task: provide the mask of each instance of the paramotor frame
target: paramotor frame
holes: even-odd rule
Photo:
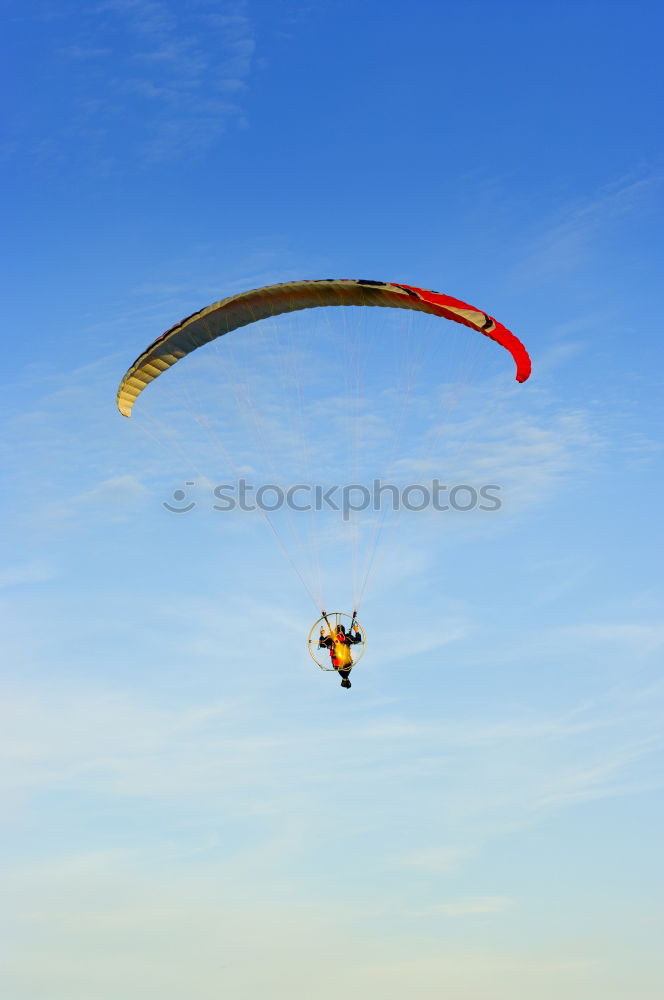
[[[362,639],[361,643],[353,646],[352,661],[353,668],[357,664],[364,654],[366,647],[366,632],[357,618],[342,612],[327,612],[314,623],[310,631],[308,639],[308,647],[310,655],[319,668],[325,671],[333,671],[337,668],[332,666],[328,648],[319,646],[321,631],[328,635],[334,632],[340,624],[344,625],[347,633],[351,630],[351,626],[360,633]]]

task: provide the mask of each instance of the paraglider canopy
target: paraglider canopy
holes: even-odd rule
[[[373,306],[406,309],[429,313],[464,325],[488,337],[508,350],[516,363],[516,381],[523,382],[529,377],[531,369],[530,359],[524,345],[504,326],[484,312],[451,296],[409,285],[360,279],[325,279],[286,282],[240,293],[217,302],[186,318],[159,337],[141,354],[123,377],[117,396],[117,405],[123,415],[129,417],[136,399],[147,385],[179,360],[198,348],[238,328],[268,317],[310,308],[337,306]]]

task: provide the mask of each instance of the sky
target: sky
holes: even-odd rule
[[[4,7],[2,171],[4,360],[0,591],[3,697],[0,703],[0,986],[7,1000],[237,998],[401,998],[654,1000],[662,995],[662,530],[662,396],[660,314],[664,156],[661,128],[663,7],[652,0],[590,2],[294,0],[7,0]],[[380,466],[397,480],[500,484],[500,511],[404,514],[389,524],[361,610],[368,646],[348,692],[307,656],[307,633],[320,612],[260,517],[212,510],[211,488],[238,473],[293,481],[304,425],[319,477],[353,434],[361,474]],[[392,280],[447,292],[495,315],[524,341],[533,359],[532,378],[517,386],[510,357],[469,331],[437,332],[383,313],[320,329],[310,314],[277,331],[239,332],[150,387],[127,421],[114,406],[118,381],[140,350],[179,319],[229,294],[280,281],[334,276]],[[377,520],[369,516],[347,524],[300,519],[305,561],[316,547],[331,604],[350,612],[349,539],[362,530],[369,545]],[[362,421],[338,375],[355,343],[369,374]],[[420,364],[397,448],[392,415],[416,356]],[[204,403],[213,407],[224,448],[213,450],[197,416]],[[190,481],[196,509],[177,515],[163,508]],[[256,404],[269,444],[253,448],[247,411]]]

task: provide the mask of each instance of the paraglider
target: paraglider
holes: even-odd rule
[[[485,312],[448,295],[406,284],[357,279],[323,279],[291,281],[241,292],[214,303],[192,314],[162,334],[142,352],[124,375],[117,392],[117,405],[122,415],[130,417],[137,399],[148,385],[189,354],[237,329],[284,314],[325,307],[379,307],[424,313],[452,321],[488,338],[509,352],[515,364],[517,382],[524,383],[532,372],[530,358],[522,342],[504,326]],[[309,634],[309,651],[321,669],[338,671],[344,688],[350,688],[349,674],[364,653],[365,634],[355,611],[352,616],[339,612],[329,615],[324,610]],[[265,514],[265,519],[277,536],[269,516]],[[342,622],[344,618],[350,621],[348,627]]]

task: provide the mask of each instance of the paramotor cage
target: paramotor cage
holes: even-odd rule
[[[354,644],[350,647],[353,667],[357,664],[364,654],[366,646],[366,636],[364,628],[357,619],[348,614],[340,612],[328,612],[317,620],[311,628],[308,639],[308,649],[315,663],[324,671],[333,671],[337,669],[332,665],[329,648],[319,646],[321,634],[325,637],[331,636],[337,629],[339,625],[343,625],[347,633],[351,631],[361,633],[361,643]]]

